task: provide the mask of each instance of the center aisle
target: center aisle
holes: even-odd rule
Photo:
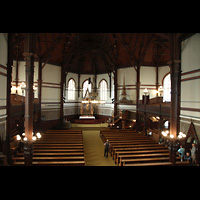
[[[100,131],[98,130],[83,130],[83,138],[84,150],[85,160],[86,166],[116,166],[110,154],[109,153],[108,158],[104,158],[104,147],[103,142],[100,137]]]

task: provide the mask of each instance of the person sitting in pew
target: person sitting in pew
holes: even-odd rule
[[[191,156],[189,152],[187,152],[184,158],[185,161],[189,162],[190,167],[192,164],[192,160]]]
[[[164,142],[164,138],[163,135],[159,141],[159,144],[163,144]]]
[[[167,147],[169,147],[169,139],[168,139],[164,141],[164,145]]]

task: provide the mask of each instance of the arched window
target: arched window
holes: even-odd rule
[[[101,80],[99,86],[100,96],[100,100],[107,100],[107,82],[105,80]]]
[[[170,74],[169,74],[164,78],[163,83],[163,102],[170,102],[171,100],[171,81]]]
[[[68,82],[68,100],[75,100],[75,81],[71,78]]]
[[[83,87],[83,99],[86,93],[87,89],[87,87],[90,93],[91,91],[91,83],[90,85],[88,80],[86,80],[85,82],[84,80]]]

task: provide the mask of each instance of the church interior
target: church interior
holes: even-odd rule
[[[200,33],[194,33],[0,33],[0,166],[7,166],[140,166],[199,166],[200,160],[199,144],[200,138]],[[108,156],[106,156],[106,142],[109,142]]]

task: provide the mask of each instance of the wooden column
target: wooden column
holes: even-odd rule
[[[170,67],[171,79],[171,98],[170,117],[170,134],[175,136],[173,137],[176,138],[179,132],[180,128],[180,90],[181,70],[181,62],[180,58],[181,54],[181,43],[178,37],[178,33],[171,33],[170,36],[170,59],[171,59],[169,63]],[[175,142],[172,140],[170,148],[170,160],[174,165],[176,161],[176,149]]]
[[[34,56],[36,40],[36,34],[34,33],[26,33],[25,36],[25,51],[23,54],[25,58],[26,74],[26,87],[25,106],[25,137],[27,138],[27,142],[24,143],[24,151],[25,161],[25,165],[32,165],[33,142],[32,140],[33,126],[33,114],[34,106],[33,102],[34,100],[33,85],[34,65]]]
[[[18,52],[17,50],[17,54],[16,67],[16,89],[18,86],[19,77],[18,79],[19,76],[19,67],[18,56]],[[18,94],[18,90],[16,90],[17,95]]]
[[[64,86],[64,82],[66,75],[65,77],[64,66],[61,66],[61,86],[60,101],[60,118],[61,124],[63,122],[64,114],[64,110],[62,109],[64,109],[63,94]]]
[[[138,62],[137,69],[137,75],[136,90],[136,131],[138,131],[139,125],[139,114],[138,109],[139,105],[140,93],[140,65]]]
[[[97,75],[95,70],[94,77],[94,92],[97,92]]]
[[[38,121],[39,131],[41,131],[41,104],[42,90],[42,63],[41,59],[39,59],[38,72],[38,98],[39,108],[39,112]]]
[[[112,81],[111,72],[108,73],[109,79],[110,91],[110,95],[109,95],[111,99],[112,91]]]
[[[80,96],[80,73],[78,73],[78,99]]]
[[[157,64],[156,69],[156,89],[158,92],[159,85],[158,76],[159,72],[158,74],[159,69]],[[156,97],[158,97],[158,93],[156,93]],[[157,101],[158,103],[158,100]]]
[[[181,63],[180,57],[181,51],[181,44],[178,38],[177,34],[173,33],[170,36],[170,53],[171,59],[169,63],[170,67],[171,79],[171,99],[170,118],[170,134],[174,135],[174,137],[177,137],[180,127],[179,128],[180,120],[180,116],[179,118],[180,112],[180,91],[181,71],[181,67],[180,63]]]
[[[117,104],[118,106],[117,100],[118,92],[117,88],[118,90],[118,85],[117,80],[118,82],[117,75],[117,69],[115,69],[114,73],[113,71],[114,75],[114,116],[117,116],[117,111],[118,109],[117,106],[118,108]]]
[[[138,64],[137,67],[137,75],[136,90],[136,103],[138,107],[140,96],[140,64]]]

